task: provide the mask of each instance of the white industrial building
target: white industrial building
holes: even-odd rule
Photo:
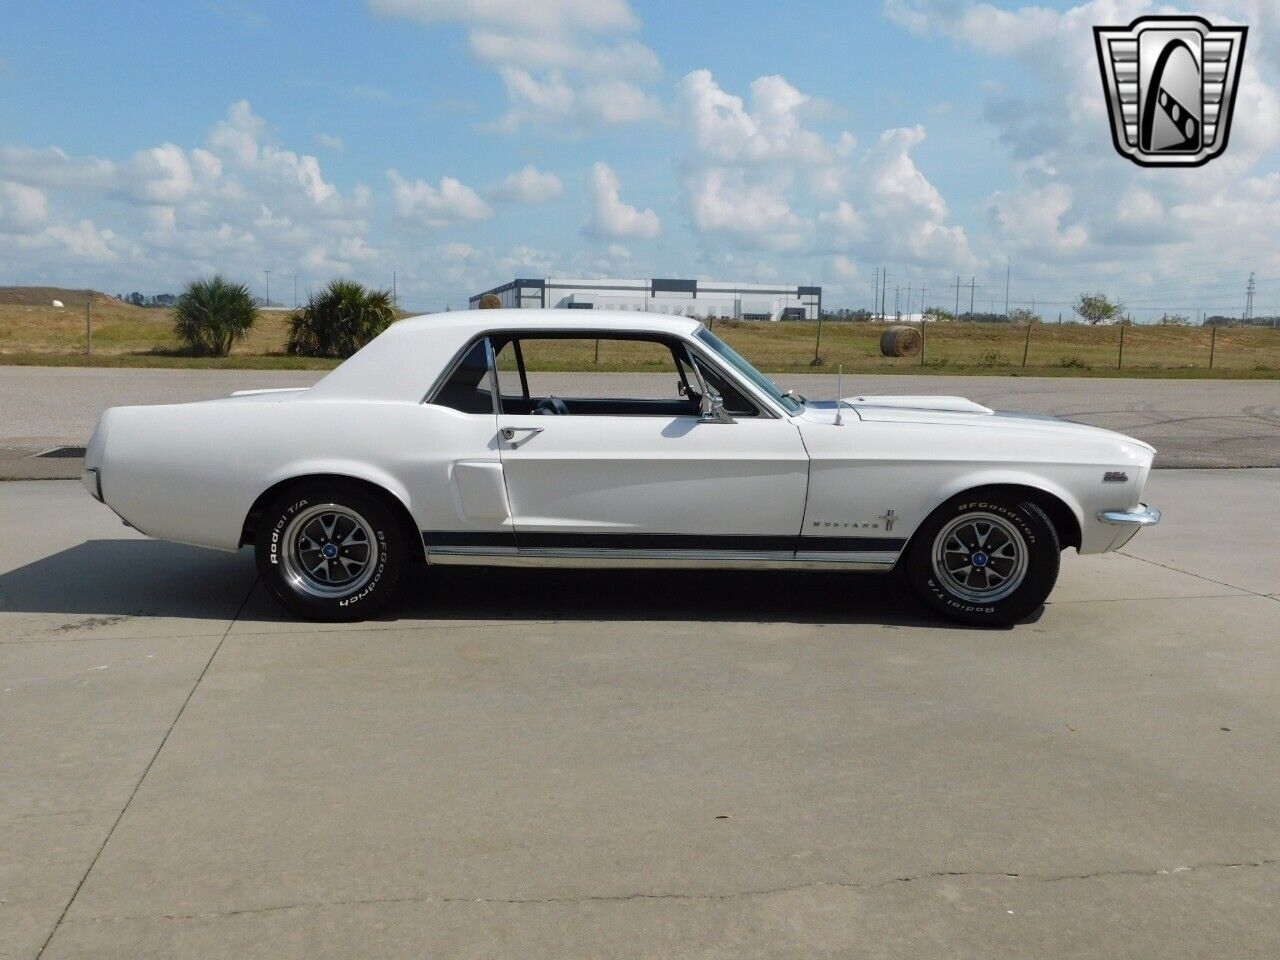
[[[658,278],[633,280],[544,278],[540,279],[517,279],[470,297],[470,308],[479,308],[481,297],[491,294],[498,296],[504,308],[556,308],[646,311],[702,318],[726,318],[774,321],[789,319],[818,319],[822,305],[820,286],[738,283],[704,280],[662,279]]]

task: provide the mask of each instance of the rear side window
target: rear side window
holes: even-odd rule
[[[493,414],[495,409],[489,373],[488,339],[481,339],[466,353],[443,386],[438,391],[432,402],[467,414]]]

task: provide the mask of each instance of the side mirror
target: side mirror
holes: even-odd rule
[[[732,416],[725,410],[723,397],[716,392],[708,385],[706,391],[701,395],[699,423],[712,423],[731,424],[736,422]]]

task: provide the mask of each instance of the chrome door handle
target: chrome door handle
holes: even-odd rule
[[[501,435],[503,439],[509,442],[513,442],[517,432],[523,432],[528,433],[523,442],[544,431],[544,427],[507,427],[500,430]]]

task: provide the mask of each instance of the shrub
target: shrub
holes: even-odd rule
[[[241,341],[257,319],[257,306],[246,285],[232,283],[218,274],[190,282],[175,301],[173,318],[175,331],[188,345],[192,352],[198,355],[227,356],[235,342]]]
[[[1087,294],[1081,295],[1073,307],[1074,311],[1087,323],[1094,325],[1119,320],[1123,314],[1126,307],[1121,303],[1111,303],[1103,293]]]
[[[344,358],[350,356],[388,327],[396,318],[390,291],[367,289],[356,281],[333,280],[320,292],[310,295],[306,304],[291,315],[289,334],[286,349],[289,354],[313,357],[329,357]]]

